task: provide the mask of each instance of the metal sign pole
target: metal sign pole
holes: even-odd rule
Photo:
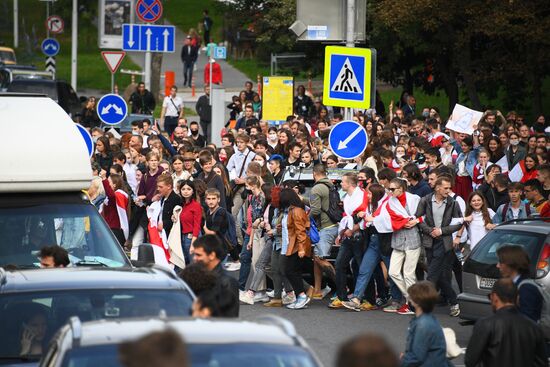
[[[209,60],[209,67],[210,71],[209,76],[209,85],[210,89],[209,100],[209,104],[212,105],[212,93],[213,89],[212,84],[212,68],[213,60],[212,55],[210,55]],[[212,52],[212,51],[213,50],[209,51]]]
[[[115,78],[115,74],[113,71],[111,74],[111,93],[114,93],[114,86]]]

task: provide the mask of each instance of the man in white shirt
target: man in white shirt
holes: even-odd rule
[[[174,130],[178,125],[178,120],[184,118],[184,106],[183,102],[181,98],[177,96],[177,86],[172,86],[170,90],[170,95],[164,98],[161,113],[161,120],[164,120],[164,130],[171,136]]]

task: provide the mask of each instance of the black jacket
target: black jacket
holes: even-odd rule
[[[515,307],[511,306],[502,308],[489,317],[479,320],[474,327],[472,335],[468,345],[465,357],[465,366],[470,367],[480,366],[487,367],[543,367],[548,366],[543,333],[539,326],[523,315]]]
[[[197,178],[204,181],[207,185],[208,188],[217,189],[220,193],[220,206],[226,209],[226,204],[225,189],[224,185],[223,180],[220,176],[213,171],[211,171],[208,175],[203,172],[200,173]]]
[[[306,95],[302,95],[304,96],[295,96],[294,99],[294,113],[300,116],[309,117],[311,117],[314,110],[314,107],[312,99],[308,96]]]
[[[450,224],[453,218],[462,218],[462,212],[457,202],[453,198],[449,196],[445,207],[441,226],[442,234],[440,238],[442,240],[447,252],[452,249],[452,234],[461,228],[462,224]],[[421,231],[423,247],[431,248],[434,240],[430,234],[434,226],[435,228],[432,207],[432,199],[435,194],[432,193],[422,198],[419,203],[415,216],[418,218],[424,216],[424,220],[419,225]]]
[[[173,224],[172,219],[173,211],[174,207],[178,205],[182,206],[182,201],[181,197],[176,194],[173,190],[167,199],[162,199],[164,200],[162,214],[163,227],[167,237],[169,234]]]
[[[184,64],[194,63],[197,61],[198,55],[198,47],[193,46],[189,45],[184,45],[183,47],[182,45],[181,55],[181,59]]]
[[[153,95],[149,90],[145,90],[143,95],[136,91],[131,95],[130,99],[130,103],[132,107],[131,112],[135,114],[139,114],[152,115],[155,108],[156,103]]]
[[[239,317],[239,286],[237,280],[229,275],[222,266],[221,261],[213,271],[219,276],[218,284],[221,288],[228,289],[233,296],[231,300],[224,300],[231,303],[225,313],[226,317]]]
[[[212,111],[211,107],[209,103],[209,97],[206,95],[200,96],[196,104],[195,108],[200,118],[200,121],[204,123],[210,123],[211,121],[211,115]]]

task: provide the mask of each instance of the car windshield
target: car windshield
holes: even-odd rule
[[[495,229],[487,234],[476,246],[464,264],[464,271],[468,272],[472,272],[482,276],[495,278],[499,278],[499,272],[496,266],[498,260],[496,251],[505,244],[509,244],[521,246],[525,249],[531,260],[532,271],[534,268],[547,235],[532,232],[500,229]]]
[[[13,81],[8,87],[9,92],[26,93],[45,94],[56,102],[58,99],[57,92],[54,83],[36,82],[21,82]]]
[[[173,289],[155,290],[115,289],[117,290],[101,290],[38,292],[9,295],[3,295],[0,300],[0,364],[9,363],[20,360],[21,356],[26,359],[37,359],[45,352],[51,338],[57,330],[67,322],[70,317],[77,316],[83,321],[153,316],[157,317],[161,314],[171,317],[183,317],[191,315],[192,295],[184,290],[174,291]]]
[[[208,367],[212,366],[221,367],[318,367],[318,365],[308,352],[298,347],[255,343],[232,343],[228,344],[188,344],[187,346],[190,357],[190,365],[194,367]],[[107,367],[122,367],[118,360],[117,345],[103,345],[72,350],[67,353],[63,361],[62,367],[98,366]]]
[[[95,208],[89,204],[49,204],[14,208],[10,207],[0,208],[0,238],[2,238],[2,245],[0,249],[0,265],[14,265],[20,267],[39,267],[38,252],[44,246],[58,245],[68,250],[71,264],[81,264],[114,267],[129,266],[128,260],[119,244]]]
[[[14,62],[15,64],[15,55],[13,52],[9,51],[2,51],[4,50],[0,51],[0,60],[6,62]]]

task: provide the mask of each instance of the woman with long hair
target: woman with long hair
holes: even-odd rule
[[[296,302],[286,306],[290,309],[303,309],[310,302],[310,298],[306,295],[303,284],[301,261],[304,257],[311,257],[311,242],[307,234],[310,227],[310,222],[303,203],[297,193],[291,189],[282,189],[280,196],[280,208],[283,213],[281,225],[282,237],[282,243],[281,254],[285,254],[281,265],[281,271],[291,283],[296,296]]]
[[[184,165],[183,157],[180,154],[173,156],[171,160],[171,165],[173,173],[172,172],[172,177],[174,184],[173,190],[177,193],[179,192],[178,189],[177,184],[178,182],[187,178],[187,175],[183,169]]]
[[[96,153],[94,157],[95,161],[99,164],[101,168],[108,172],[110,171],[110,168],[113,162],[113,158],[109,139],[105,136],[100,136],[96,143]]]
[[[514,132],[508,135],[509,141],[509,147],[507,148],[505,153],[507,158],[508,164],[508,170],[512,170],[518,163],[524,159],[527,153],[526,149],[520,145],[520,136],[518,132]]]
[[[190,180],[183,180],[180,184],[180,194],[182,198],[182,210],[180,216],[182,242],[182,246],[186,264],[190,264],[191,260],[190,251],[191,247],[200,234],[202,221],[202,205],[197,201],[197,197],[194,182]]]
[[[492,209],[488,208],[487,203],[483,194],[475,190],[469,197],[467,201],[463,226],[457,233],[457,235],[453,242],[457,246],[460,244],[463,231],[466,230],[468,234],[469,243],[470,249],[469,247],[470,252],[486,234],[496,226],[492,221],[492,217],[496,214]]]
[[[462,153],[458,157],[456,161],[455,193],[459,196],[464,197],[468,197],[472,191],[472,181],[474,166],[476,165],[478,156],[478,149],[474,147],[474,142],[471,137],[467,136],[461,142]]]
[[[230,146],[220,148],[217,150],[218,154],[219,162],[220,162],[226,166],[228,164],[229,160],[235,153],[235,152],[234,148]]]
[[[532,179],[536,179],[538,174],[538,159],[537,155],[533,153],[528,153],[526,157],[517,164],[514,168],[510,169],[509,177],[512,182],[517,181],[524,183]]]
[[[482,185],[485,180],[486,175],[485,173],[488,167],[489,167],[493,164],[490,161],[490,153],[485,149],[483,148],[479,150],[478,159],[478,163],[474,167],[472,180],[473,182],[474,189],[478,189]]]
[[[275,149],[275,153],[283,156],[284,157],[288,157],[289,155],[289,145],[293,138],[291,132],[286,129],[282,129],[278,131],[278,143]]]
[[[491,136],[486,142],[485,147],[490,156],[490,159],[489,159],[491,163],[497,163],[504,155],[504,150],[501,141],[498,137],[494,136]]]
[[[223,184],[225,191],[226,204],[226,209],[230,212],[233,205],[233,202],[231,194],[232,192],[231,187],[228,176],[226,172],[226,168],[223,164],[218,162],[213,167],[213,171],[217,174],[222,178]]]

